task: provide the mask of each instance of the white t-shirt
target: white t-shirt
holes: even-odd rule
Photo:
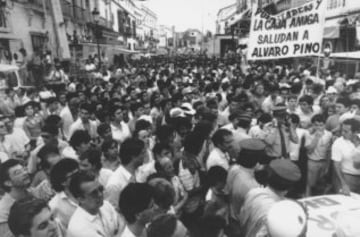
[[[296,161],[299,160],[301,141],[301,140],[304,136],[306,137],[308,133],[308,130],[300,128],[296,128],[296,133],[298,137],[299,141],[297,144],[294,143],[290,141],[289,144],[289,154],[290,158],[292,161]]]
[[[355,146],[351,141],[347,140],[346,141],[343,137],[339,137],[341,138],[336,139],[332,146],[332,160],[336,162],[340,162],[341,164],[341,169],[343,173],[353,175],[360,175],[360,169],[356,169],[353,164],[353,155],[355,151]]]

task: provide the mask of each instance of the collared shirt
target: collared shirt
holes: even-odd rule
[[[107,185],[108,181],[112,175],[113,173],[114,172],[109,169],[103,168],[101,168],[99,172],[99,183],[105,187]]]
[[[51,209],[54,214],[59,220],[61,224],[64,229],[67,229],[70,220],[78,205],[62,191],[58,193],[50,200],[49,205]]]
[[[118,208],[118,203],[121,191],[130,183],[130,180],[132,176],[132,174],[123,167],[125,166],[120,165],[113,173],[109,179],[107,184],[105,188],[105,196],[106,200],[110,202],[115,208]]]
[[[120,127],[115,126],[112,124],[110,124],[112,134],[112,138],[118,142],[121,143],[128,138],[132,137],[131,136],[130,130],[128,125],[124,122],[123,121],[120,123]]]
[[[62,118],[63,123],[63,127],[62,127],[65,138],[68,140],[70,139],[70,128],[71,126],[75,121],[71,112],[68,106],[66,106],[61,110],[60,115],[61,119]]]
[[[3,197],[1,198],[0,203],[0,223],[6,223],[8,220],[8,218],[11,206],[15,203],[16,200],[11,196],[10,195],[9,193],[5,193]]]
[[[247,132],[247,130],[241,127],[239,127],[235,129],[233,125],[234,124],[228,124],[222,127],[222,128],[226,129],[232,132],[233,136],[232,148],[230,152],[230,155],[232,158],[237,157],[240,152],[241,148],[240,144],[243,140],[251,138],[251,137]]]
[[[282,155],[282,148],[280,132],[278,127],[274,127],[276,128],[271,128],[266,134],[264,140],[266,144],[266,148],[265,149],[266,155],[270,156],[271,157],[281,157]],[[285,128],[280,128],[283,130],[281,130],[284,136],[285,148],[286,146],[286,152],[289,152],[289,148],[290,136],[289,132],[285,131]]]
[[[266,216],[269,210],[273,204],[283,199],[283,197],[279,196],[275,193],[269,188],[257,188],[250,190],[246,196],[244,204],[240,212],[240,216],[241,218],[240,223],[240,227],[242,231],[242,236],[247,237],[252,237],[256,235],[263,227],[266,223]]]
[[[340,162],[341,164],[341,169],[343,173],[353,175],[360,175],[360,169],[356,169],[353,164],[353,155],[356,149],[354,144],[349,140],[347,140],[342,137],[336,139],[332,146],[331,150],[332,154],[332,160],[336,162]]]
[[[226,189],[229,194],[230,200],[230,214],[233,219],[239,220],[240,211],[244,201],[247,194],[251,189],[261,187],[258,183],[255,178],[254,170],[243,167],[240,165],[233,165],[230,169],[228,174],[227,181],[227,185]]]
[[[230,169],[229,168],[229,163],[230,159],[228,154],[223,152],[219,148],[215,147],[214,147],[212,151],[210,153],[208,158],[206,162],[206,166],[207,170],[214,166],[218,166],[222,167],[226,170]]]
[[[261,129],[259,125],[254,125],[256,126],[251,127],[248,134],[250,134],[248,135],[255,139],[264,139],[266,133],[265,132],[263,129]]]
[[[15,150],[17,153],[21,153],[25,152],[25,146],[29,144],[30,140],[22,128],[13,128],[13,132],[12,133],[5,136],[5,138],[11,145]]]
[[[82,118],[79,118],[70,126],[69,137],[71,137],[73,133],[77,130],[86,130],[84,125],[81,119]],[[88,132],[91,138],[96,138],[97,136],[97,123],[94,121],[89,120],[89,130]]]
[[[327,156],[329,153],[331,143],[332,139],[332,133],[328,131],[325,130],[323,135],[322,136],[319,140],[317,144],[317,145],[312,153],[307,153],[309,159],[316,161],[323,160],[328,158]],[[314,142],[315,136],[314,134],[307,134],[306,141],[306,146],[308,146]]]
[[[3,237],[8,236],[12,236],[12,235],[7,223],[8,222],[8,218],[10,211],[11,206],[13,205],[16,200],[7,193],[6,192],[2,198],[1,197],[0,204],[0,236]]]
[[[299,159],[300,154],[301,142],[295,143],[294,143],[290,141],[289,144],[289,155],[291,160],[294,161],[298,161]],[[309,132],[308,131],[308,130],[300,128],[296,128],[296,130],[295,130],[299,140],[300,142],[303,137],[307,138],[306,137]],[[306,141],[307,143],[307,140]]]
[[[124,223],[121,222],[119,215],[111,204],[104,200],[104,203],[101,207],[97,215],[92,215],[85,210],[80,206],[76,209],[71,218],[68,227],[67,233],[67,237],[114,237],[119,235],[124,227]]]

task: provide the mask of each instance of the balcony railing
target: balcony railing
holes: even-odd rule
[[[43,0],[28,0],[27,3],[27,7],[32,9],[33,10],[44,13],[43,2]],[[49,10],[51,6],[51,2],[47,0],[44,0],[45,4],[46,10]]]

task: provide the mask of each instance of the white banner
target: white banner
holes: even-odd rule
[[[308,56],[320,54],[322,42],[324,25],[325,20],[326,0],[311,0],[299,7],[290,9],[282,12],[276,15],[270,15],[262,9],[255,6],[252,12],[252,16],[248,49],[248,60],[263,60],[284,58]]]

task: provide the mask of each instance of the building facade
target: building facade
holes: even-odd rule
[[[137,8],[137,24],[139,31],[137,32],[137,36],[138,42],[137,49],[146,52],[153,52],[156,50],[158,41],[159,39],[159,33],[157,27],[157,23],[158,19],[156,13],[154,12],[149,8],[143,4],[139,4]]]

